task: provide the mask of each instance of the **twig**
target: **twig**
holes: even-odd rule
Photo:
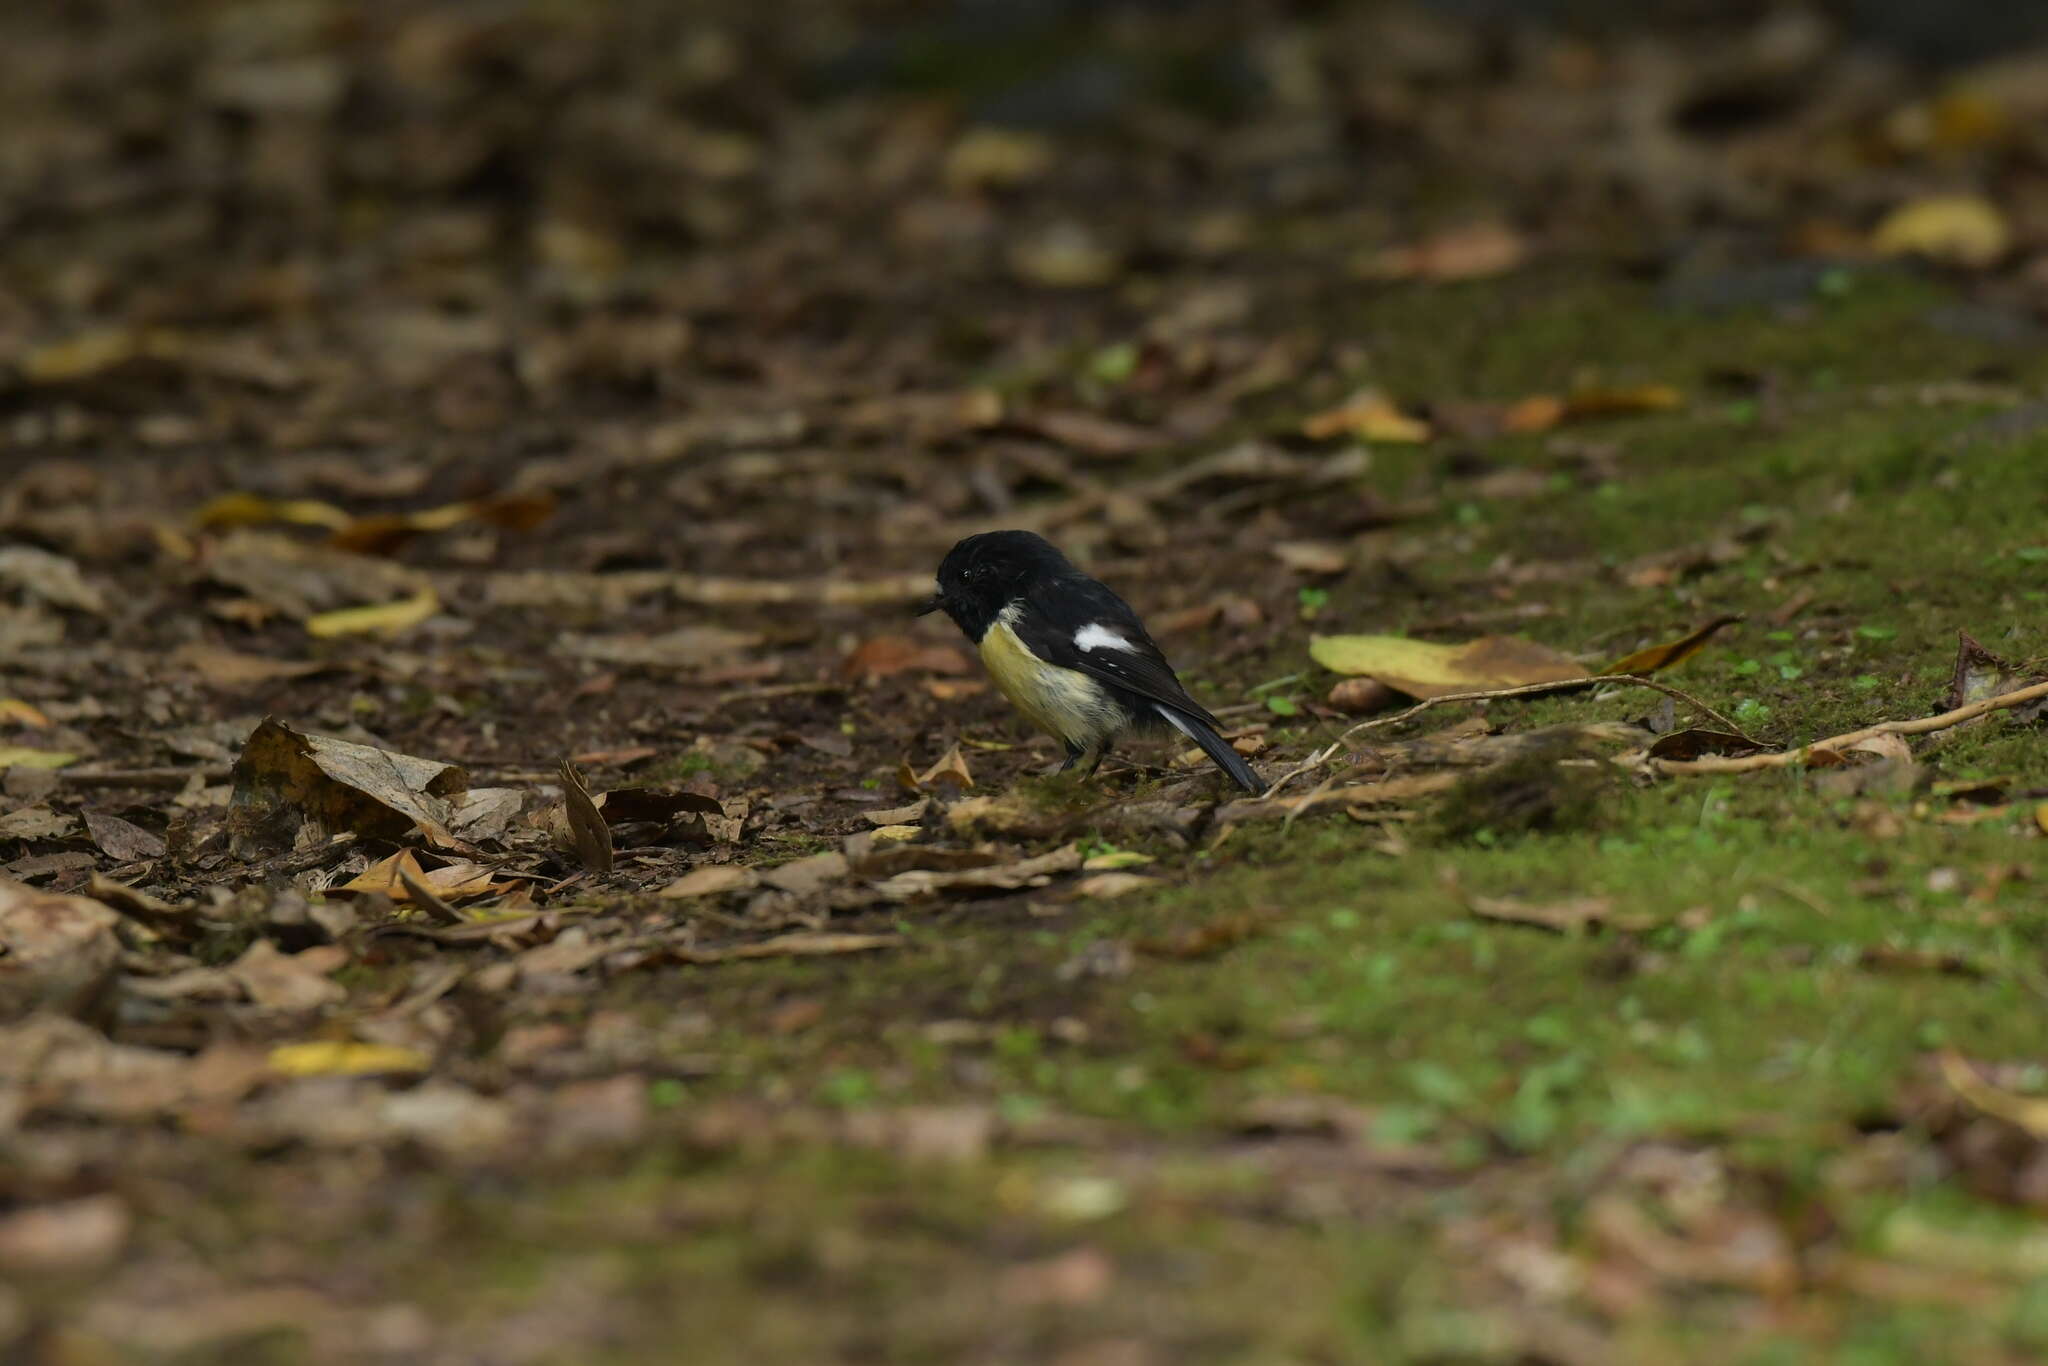
[[[1879,735],[1914,735],[1949,729],[1990,712],[2009,709],[2048,695],[2048,681],[1981,700],[1933,716],[1908,720],[1884,721],[1787,751],[1738,757],[1708,756],[1691,760],[1650,759],[1655,770],[1665,773],[1735,773],[1805,764],[1815,750],[1838,751]]]
[[[1732,720],[1680,689],[1636,675],[1600,675],[1500,688],[1439,695],[1425,699],[1398,713],[1361,722],[1345,730],[1336,741],[1272,783],[1265,794],[1269,799],[1294,778],[1320,767],[1345,746],[1352,736],[1364,731],[1394,725],[1434,707],[1450,703],[1536,695],[1604,685],[1647,687],[1684,702],[1729,731],[1750,743],[1755,744]]]

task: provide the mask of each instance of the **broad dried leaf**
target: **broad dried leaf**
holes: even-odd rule
[[[264,720],[245,743],[231,775],[230,826],[238,850],[311,845],[343,831],[395,839],[417,831],[437,848],[466,849],[447,827],[451,802],[467,789],[467,775],[454,765],[291,729],[276,720]]]
[[[194,512],[191,519],[193,525],[202,530],[222,530],[278,523],[323,527],[331,530],[347,526],[353,519],[345,510],[331,504],[311,499],[274,499],[247,492],[229,492],[215,497]]]
[[[303,624],[307,632],[317,638],[333,638],[351,635],[368,634],[395,636],[420,625],[441,609],[437,592],[430,586],[423,586],[409,597],[391,602],[333,610],[309,616]]]
[[[258,1006],[282,1010],[306,1011],[346,1001],[347,989],[329,979],[328,975],[347,963],[349,954],[338,946],[320,945],[295,954],[284,954],[267,940],[256,940],[226,971]]]
[[[1647,647],[1624,656],[1600,672],[1604,675],[1644,675],[1671,667],[1698,653],[1713,636],[1724,627],[1742,620],[1739,615],[1729,614],[1716,617],[1678,639]]]
[[[942,783],[954,785],[962,789],[971,788],[976,784],[959,745],[955,743],[940,760],[915,778],[916,790],[931,791]]]
[[[0,722],[36,729],[48,728],[52,723],[46,714],[32,704],[17,698],[0,697]]]
[[[310,660],[286,660],[248,654],[224,648],[195,643],[182,646],[170,656],[172,664],[196,673],[207,685],[224,690],[239,690],[303,677],[337,668],[333,663]]]
[[[323,1076],[360,1076],[425,1072],[431,1064],[426,1056],[413,1049],[377,1043],[319,1040],[280,1045],[270,1050],[267,1059],[269,1069],[283,1076],[295,1078]]]
[[[2018,1126],[2035,1139],[2048,1140],[2048,1097],[2023,1095],[2004,1090],[1981,1079],[1969,1062],[1952,1050],[1944,1050],[1938,1057],[1943,1077],[1961,1099],[1975,1109]]]
[[[36,547],[17,545],[0,548],[0,585],[11,585],[52,606],[103,616],[107,610],[106,598],[97,586],[86,580],[76,563],[64,557]]]
[[[657,895],[665,899],[686,899],[749,890],[760,884],[760,877],[753,869],[740,865],[724,864],[698,867],[660,889]]]
[[[1957,654],[1953,665],[1951,683],[1947,694],[1945,710],[1954,710],[1974,702],[2028,686],[2041,680],[2039,676],[2028,672],[1989,650],[1966,632],[1959,630]]]
[[[1078,845],[1069,844],[1047,854],[1004,865],[948,871],[916,870],[900,873],[875,884],[874,891],[889,901],[908,901],[945,892],[1002,892],[1046,885],[1056,875],[1077,870],[1082,861]]]
[[[1274,543],[1269,550],[1285,567],[1299,573],[1320,576],[1332,576],[1340,574],[1350,567],[1352,553],[1348,547],[1336,543],[1313,541],[1287,541]]]
[[[707,626],[684,627],[659,636],[627,635],[597,636],[563,635],[559,647],[569,655],[611,665],[663,669],[696,670],[730,663],[765,639],[760,634]]]
[[[800,895],[813,894],[846,877],[849,871],[849,863],[845,855],[837,851],[829,851],[797,859],[760,872],[760,878],[765,885]]]
[[[1934,195],[1907,202],[1888,213],[1872,232],[1872,248],[1886,256],[1918,255],[1948,264],[1980,269],[1993,265],[2006,254],[2012,244],[2012,231],[2006,216],[1988,200],[1976,195]]]
[[[955,675],[969,673],[972,666],[964,653],[955,647],[924,643],[903,635],[883,635],[864,641],[848,655],[841,669],[848,676],[870,682],[910,671]]]
[[[563,799],[567,824],[578,859],[586,869],[601,875],[611,873],[614,862],[614,852],[609,828],[582,777],[567,760],[558,763],[558,772],[563,784]]]
[[[1108,871],[1082,878],[1074,884],[1074,893],[1079,897],[1095,899],[1110,899],[1134,892],[1156,889],[1165,885],[1160,879],[1123,871]]]
[[[71,1015],[91,1012],[111,982],[122,950],[113,930],[119,918],[110,908],[89,898],[47,892],[0,877],[0,1023],[11,1022],[40,1009]]]
[[[1568,657],[1545,646],[1517,637],[1489,636],[1461,645],[1435,644],[1402,636],[1312,636],[1309,653],[1318,664],[1339,673],[1369,676],[1412,697],[1426,698],[1443,694],[1566,680],[1586,676],[1583,668]]]
[[[472,842],[496,841],[505,836],[522,812],[528,795],[524,789],[500,787],[496,788],[475,788],[450,798],[446,826],[459,839]]]
[[[1470,896],[1467,904],[1475,915],[1484,919],[1531,926],[1565,934],[1577,934],[1598,925],[1609,925],[1628,930],[1639,930],[1655,924],[1654,918],[1634,915],[1616,916],[1613,911],[1613,898],[1601,896],[1569,898],[1557,902],[1537,903],[1517,898]]]
[[[120,862],[134,862],[162,858],[167,851],[163,838],[120,817],[88,810],[82,817],[95,844],[108,856]]]
[[[408,896],[401,877],[408,876],[418,879],[424,874],[415,852],[409,849],[402,849],[372,864],[347,882],[329,889],[331,895],[350,895],[372,893],[383,894],[398,902]]]
[[[1635,415],[1676,410],[1684,405],[1684,393],[1671,386],[1658,383],[1624,387],[1599,387],[1574,390],[1565,400],[1564,418],[1571,419]]]
[[[69,815],[57,813],[45,804],[21,808],[0,817],[0,838],[31,840],[45,840],[63,838],[77,829],[78,821]]]
[[[1529,254],[1528,240],[1512,226],[1498,221],[1483,221],[1456,226],[1410,245],[1387,249],[1358,261],[1353,272],[1370,279],[1419,279],[1442,282],[1487,278],[1510,272],[1525,263]]]
[[[1704,729],[1693,728],[1659,737],[1647,750],[1649,757],[1684,761],[1707,756],[1739,756],[1761,752],[1769,747],[1741,735]]]
[[[1403,413],[1387,396],[1376,390],[1360,390],[1337,407],[1310,416],[1301,422],[1301,434],[1312,440],[1326,440],[1341,436],[1388,443],[1413,444],[1428,441],[1433,433],[1428,423]]]

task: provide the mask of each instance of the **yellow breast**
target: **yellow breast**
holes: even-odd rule
[[[1010,627],[1007,611],[992,623],[980,642],[979,651],[984,664],[1000,691],[1038,727],[1062,740],[1087,750],[1121,728],[1125,720],[1119,707],[1092,678],[1077,671],[1048,663],[1032,653]]]

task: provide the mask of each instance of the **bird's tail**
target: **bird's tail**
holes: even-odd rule
[[[1154,703],[1155,709],[1161,717],[1200,747],[1207,757],[1241,787],[1250,793],[1262,794],[1268,786],[1251,767],[1211,725],[1162,704]]]

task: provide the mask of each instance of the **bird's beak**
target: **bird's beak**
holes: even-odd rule
[[[943,595],[935,594],[928,598],[924,599],[917,603],[914,609],[914,615],[921,616],[930,614],[940,609],[945,605]]]

